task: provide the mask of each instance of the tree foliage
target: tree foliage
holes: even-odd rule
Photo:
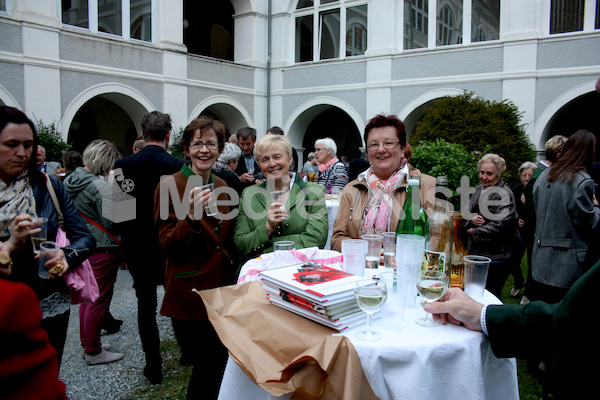
[[[533,161],[537,158],[535,149],[525,132],[524,126],[520,124],[522,114],[512,102],[505,100],[501,102],[489,101],[476,96],[471,92],[466,92],[460,95],[447,97],[436,100],[434,106],[427,108],[423,117],[417,124],[416,130],[410,139],[411,146],[417,146],[422,142],[433,142],[440,137],[447,142],[462,145],[467,152],[478,152],[480,156],[489,152],[498,154],[507,161],[507,169],[502,179],[511,187],[519,182],[517,174],[518,167],[525,161]]]
[[[173,137],[173,141],[172,142],[173,144],[170,149],[172,155],[187,160],[187,156],[184,151],[180,143],[182,139],[183,135],[184,128],[183,127],[179,127],[178,129],[178,133]]]
[[[57,131],[54,123],[46,125],[41,120],[37,122],[37,134],[39,142],[46,150],[46,161],[56,161],[61,162],[63,152],[71,149],[71,145],[63,141],[61,133]]]

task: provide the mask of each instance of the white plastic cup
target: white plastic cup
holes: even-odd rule
[[[270,193],[273,202],[280,202],[282,203],[280,207],[278,207],[282,210],[286,210],[286,206],[285,202],[283,198],[285,194],[290,190],[283,190],[271,191]]]
[[[295,241],[278,241],[274,243],[274,263],[276,268],[294,264],[298,262],[296,256]]]
[[[392,269],[395,271],[397,267],[395,256],[396,250],[396,238],[397,234],[394,232],[382,232],[383,240],[384,266],[387,269]]]
[[[376,234],[362,234],[361,239],[368,241],[368,247],[365,265],[366,270],[377,271],[379,267],[380,261],[380,257],[382,248],[383,240],[383,236]],[[378,274],[375,271],[375,275]]]
[[[368,243],[366,240],[358,239],[349,239],[342,241],[341,245],[343,260],[343,267],[344,271],[364,278],[366,257],[368,249]]]
[[[50,275],[48,271],[53,265],[48,266],[44,265],[51,259],[54,258],[57,252],[60,248],[56,242],[50,241],[45,241],[40,244],[40,253],[38,271],[38,277],[45,279]]]
[[[401,234],[397,236],[396,245],[397,280],[401,274],[407,285],[406,292],[406,308],[413,309],[416,305],[417,291],[416,286],[418,276],[420,272],[424,256],[425,238],[419,235],[407,234]]]
[[[205,184],[200,187],[202,191],[206,189],[210,189],[211,193],[211,197],[208,203],[205,207],[204,211],[206,216],[211,217],[215,216],[218,212],[218,210],[216,200],[214,196],[214,185],[215,184],[211,183],[209,184]]]
[[[463,258],[465,269],[464,289],[466,294],[476,300],[481,300],[483,297],[490,265],[491,259],[487,257],[474,255],[468,255]]]
[[[40,228],[41,230],[39,233],[31,235],[34,247],[34,251],[39,254],[40,248],[40,244],[45,241],[47,241],[47,226],[48,218],[44,217],[40,217],[32,219],[32,227]]]

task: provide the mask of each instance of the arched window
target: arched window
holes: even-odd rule
[[[404,49],[414,49],[427,47],[428,41],[428,0],[405,0],[404,5],[404,14],[406,20],[404,26]]]
[[[353,2],[351,7],[337,0],[299,0],[294,13],[295,23],[295,62],[314,61],[360,55],[364,54],[367,44],[367,1],[362,2]],[[345,47],[342,40],[346,40]]]
[[[234,56],[234,19],[233,21],[234,8],[228,0],[210,1],[185,0],[183,8],[184,14],[184,24],[183,41],[187,48],[189,53],[203,55],[220,59],[233,60]]]
[[[454,31],[454,16],[451,9],[448,5],[444,5],[441,9],[438,18],[438,30],[437,45],[448,45],[452,44],[452,38]]]

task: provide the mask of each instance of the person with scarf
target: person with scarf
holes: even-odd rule
[[[334,141],[330,138],[326,138],[318,139],[315,143],[315,152],[318,162],[318,171],[317,175],[318,183],[326,188],[326,193],[330,194],[332,188],[336,187],[343,191],[348,182],[348,172],[346,166],[336,157],[337,147]]]
[[[407,143],[404,123],[394,115],[387,116],[380,114],[370,120],[364,129],[364,140],[372,167],[359,174],[358,178],[347,185],[343,192],[331,239],[331,250],[341,251],[341,241],[348,239],[358,239],[364,234],[376,234],[396,230],[406,198],[408,177],[415,175],[421,175],[420,200],[428,215],[434,208],[436,179],[411,167],[405,156]]]
[[[96,243],[59,178],[53,175],[49,176],[38,171],[35,157],[38,140],[34,123],[22,112],[14,107],[0,106],[0,243],[0,251],[9,255],[14,263],[7,279],[29,285],[37,293],[43,316],[41,327],[47,332],[50,343],[56,350],[58,363],[60,367],[67,332],[71,302],[70,294],[63,276],[68,270],[78,267],[94,251]],[[58,214],[48,190],[49,183],[53,189],[60,205],[63,218],[63,229],[71,244],[58,250],[55,257],[48,261],[46,265],[52,265],[61,260],[65,267],[54,279],[43,279],[38,277],[38,260],[34,258],[34,248],[29,236],[40,231],[33,219],[40,217],[47,217],[47,240],[54,241],[58,230]],[[9,271],[4,271],[2,275],[7,275]]]

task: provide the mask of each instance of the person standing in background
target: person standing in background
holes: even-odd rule
[[[235,172],[239,176],[244,188],[255,184],[257,179],[259,179],[260,169],[254,158],[254,145],[256,141],[256,129],[248,127],[243,127],[238,130],[236,134],[239,146],[242,151],[243,155],[238,164],[238,166]]]
[[[154,194],[162,176],[173,174],[181,169],[185,161],[169,154],[165,151],[169,143],[172,127],[171,116],[157,111],[153,111],[143,116],[141,123],[142,135],[147,145],[137,153],[119,160],[115,164],[115,169],[121,169],[124,178],[132,182],[132,189],[127,193],[136,199],[136,218],[122,223],[121,227],[122,241],[128,268],[133,278],[138,304],[138,325],[140,337],[146,360],[144,375],[153,384],[161,383],[163,378],[162,369],[162,360],[159,349],[160,345],[159,331],[156,319],[157,303],[157,285],[164,283],[165,260],[160,251],[154,220]]]
[[[43,145],[38,144],[37,149],[37,165],[40,172],[44,172],[50,175],[55,175],[55,170],[61,168],[60,163],[53,161],[46,161],[46,151]]]
[[[139,138],[135,140],[133,144],[133,154],[134,154],[140,151],[145,147],[147,143],[146,142],[143,138]]]

